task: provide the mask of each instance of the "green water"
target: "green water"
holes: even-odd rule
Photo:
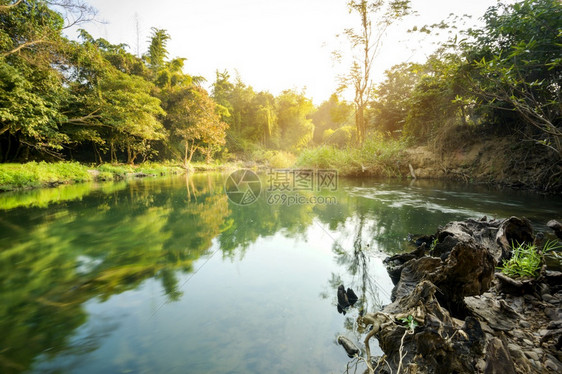
[[[194,176],[144,180],[127,183],[88,184],[0,195],[0,372],[158,373],[344,373],[348,357],[335,341],[340,333],[360,342],[354,323],[359,308],[374,312],[388,301],[392,285],[381,262],[386,255],[408,249],[407,234],[434,233],[437,227],[451,220],[485,216],[501,218],[516,215],[527,216],[540,228],[549,218],[561,219],[562,202],[561,198],[433,182],[391,182],[340,179],[336,191],[302,192],[306,198],[318,195],[336,204],[313,204],[291,205],[269,204],[266,190],[255,203],[243,207],[230,202],[224,191],[225,175],[203,174]],[[336,311],[336,289],[342,281],[364,299],[344,316]]]

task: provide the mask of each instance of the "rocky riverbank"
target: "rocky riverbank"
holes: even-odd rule
[[[551,233],[536,234],[528,220],[514,217],[504,220],[488,220],[484,217],[480,220],[470,220],[449,223],[433,235],[418,239],[416,251],[387,258],[385,263],[395,286],[392,292],[392,302],[379,312],[358,317],[358,325],[368,331],[365,340],[367,352],[365,360],[370,363],[369,372],[383,373],[562,373],[562,273],[542,266],[536,279],[513,279],[499,272],[496,267],[512,255],[511,243],[535,243],[539,249]],[[369,339],[376,336],[385,355],[381,357],[370,357]]]

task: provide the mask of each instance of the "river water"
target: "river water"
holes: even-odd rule
[[[339,178],[336,184],[297,190],[293,184],[285,186],[266,175],[261,176],[261,194],[256,201],[233,202],[225,192],[226,175],[213,173],[112,183],[71,185],[58,188],[0,194],[0,372],[128,373],[344,373],[349,360],[335,339],[342,334],[357,342],[362,340],[354,322],[360,310],[375,312],[389,301],[392,284],[381,262],[388,255],[410,249],[408,234],[430,234],[449,221],[468,218],[526,216],[541,230],[549,219],[562,219],[562,198],[507,190],[499,191],[477,186],[425,181],[389,181]],[[361,300],[344,315],[337,312],[336,289],[340,284],[353,288]]]

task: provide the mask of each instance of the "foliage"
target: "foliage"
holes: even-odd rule
[[[311,142],[314,132],[314,125],[309,117],[314,108],[312,102],[303,95],[292,90],[285,90],[276,99],[277,114],[278,120],[278,125],[280,133],[280,144],[282,148],[294,151],[299,151],[305,147]]]
[[[503,273],[511,277],[518,278],[536,278],[539,274],[544,261],[543,260],[541,252],[534,244],[523,243],[521,244],[512,244],[512,254],[511,258],[503,263],[502,266],[498,267]],[[554,241],[548,241],[542,249],[542,254],[562,247],[561,245]]]
[[[43,162],[30,162],[25,164],[0,164],[0,188],[5,190],[26,187],[37,187],[37,186],[57,183],[82,182],[92,180],[85,167],[76,162],[47,163]]]
[[[463,44],[464,55],[470,65],[471,89],[488,108],[490,114],[500,122],[512,119],[513,113],[517,114],[517,122],[524,123],[533,133],[531,138],[555,151],[559,160],[562,155],[562,114],[560,105],[562,72],[562,33],[559,28],[562,23],[562,4],[556,0],[526,0],[513,4],[499,4],[488,9],[484,16],[485,25],[482,29],[470,30],[469,35],[473,40]]]
[[[41,162],[30,162],[23,164],[0,164],[0,190],[11,190],[16,189],[49,186],[60,184],[75,183],[91,181],[95,179],[102,180],[110,180],[126,178],[130,173],[143,173],[149,175],[159,175],[176,174],[182,170],[176,166],[158,163],[146,163],[133,166],[129,165],[121,165],[103,164],[97,167],[89,167],[76,162],[68,162],[48,163],[43,161]]]
[[[194,154],[198,151],[206,157],[207,161],[211,160],[213,155],[219,148],[225,144],[225,131],[228,125],[221,121],[220,117],[216,112],[216,103],[210,98],[205,90],[199,87],[195,86],[193,87],[181,87],[167,92],[166,102],[166,106],[168,113],[166,120],[167,126],[171,133],[172,140],[181,145],[183,149],[183,159],[184,165],[188,165],[191,161]]]
[[[310,117],[314,125],[314,133],[313,140],[315,144],[321,144],[328,138],[323,135],[330,129],[332,133],[342,126],[354,125],[354,110],[353,105],[341,99],[334,92],[327,101],[323,102],[312,114]]]
[[[412,330],[412,331],[419,325],[412,315],[408,315],[408,316],[401,319],[401,320],[408,328],[408,330]]]
[[[364,144],[359,148],[353,146],[346,148],[341,148],[327,145],[306,149],[301,152],[297,160],[296,164],[303,167],[324,168],[332,168],[337,170],[343,175],[371,175],[400,176],[400,172],[399,168],[403,150],[406,148],[406,143],[400,140],[390,139],[379,133],[374,133],[369,136]]]

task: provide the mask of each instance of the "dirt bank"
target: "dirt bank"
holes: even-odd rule
[[[532,142],[522,141],[515,137],[490,137],[482,138],[467,139],[466,144],[458,147],[445,144],[440,147],[421,146],[405,150],[404,161],[400,168],[400,172],[404,176],[411,174],[408,164],[412,165],[416,178],[439,178],[456,179],[468,182],[485,183],[550,193],[562,193],[562,162],[554,161],[556,156],[545,147]]]

